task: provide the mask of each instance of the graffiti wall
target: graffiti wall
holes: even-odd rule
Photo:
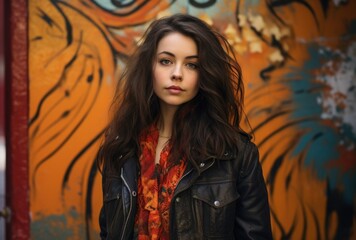
[[[254,130],[254,139],[260,150],[261,160],[269,193],[273,234],[275,239],[356,239],[356,233],[356,108],[356,1],[332,0],[311,1],[255,0],[251,1],[181,0],[124,1],[76,0],[29,0],[29,78],[30,104],[29,108],[30,186],[31,239],[97,239],[99,209],[101,205],[101,177],[95,165],[96,152],[100,143],[116,81],[128,57],[137,44],[145,28],[154,19],[179,12],[192,14],[204,20],[226,36],[234,48],[243,70],[246,93],[245,111]]]

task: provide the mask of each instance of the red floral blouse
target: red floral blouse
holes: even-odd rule
[[[155,159],[156,147],[158,143],[159,133],[155,125],[154,125],[149,128],[148,134],[143,134],[140,139],[141,151],[141,155],[139,159],[141,168],[141,174],[138,180],[138,211],[136,217],[135,228],[138,233],[138,240],[154,240],[158,239],[165,240],[169,240],[169,209],[170,203],[177,185],[184,172],[186,165],[186,161],[182,160],[179,164],[173,165],[167,160],[170,152],[171,146],[169,142],[165,145],[160,154],[160,160],[159,164],[155,164]]]

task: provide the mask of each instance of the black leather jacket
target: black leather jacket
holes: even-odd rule
[[[266,188],[262,174],[257,147],[244,136],[238,144],[239,154],[226,152],[224,159],[209,159],[199,165],[200,169],[196,169],[188,164],[186,171],[176,188],[170,207],[170,240],[201,239],[272,239],[270,223],[270,213]],[[104,203],[100,213],[101,239],[135,239],[134,232],[134,225],[137,206],[137,177],[139,173],[138,159],[130,159],[122,166],[121,173],[111,174],[104,171],[103,176],[103,185]]]

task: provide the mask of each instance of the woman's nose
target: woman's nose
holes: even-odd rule
[[[171,76],[171,80],[177,80],[181,81],[182,79],[182,70],[181,66],[177,65],[176,65],[173,70]]]

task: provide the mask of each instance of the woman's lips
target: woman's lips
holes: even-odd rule
[[[171,86],[167,88],[166,89],[170,92],[168,93],[174,94],[178,94],[182,92],[184,90],[178,86]]]
[[[171,89],[183,91],[182,90],[179,86],[171,86],[166,89]]]

